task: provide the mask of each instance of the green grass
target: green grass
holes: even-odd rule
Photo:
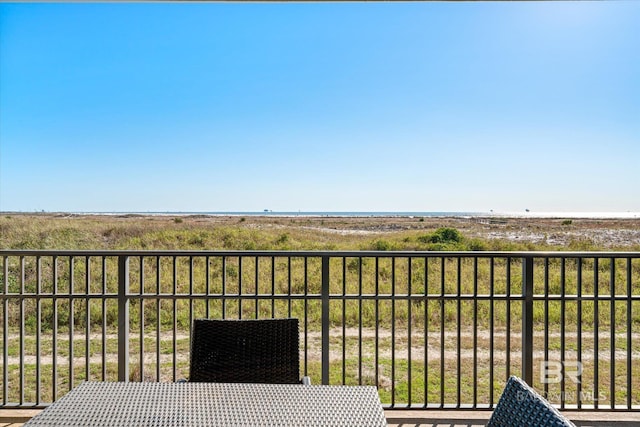
[[[592,220],[572,220],[570,224],[560,219],[537,224],[524,223],[517,219],[504,220],[500,223],[478,224],[462,219],[451,219],[397,218],[390,224],[386,219],[310,218],[243,218],[159,217],[128,215],[117,217],[46,215],[13,215],[0,217],[0,248],[27,249],[214,249],[349,250],[531,250],[640,250],[637,242],[624,242],[603,247],[585,237],[576,237],[566,245],[549,244],[544,240],[539,244],[502,239],[490,239],[468,236],[466,231],[517,231],[523,229],[539,234],[549,234],[579,230],[581,226],[592,227]],[[613,222],[611,227],[637,228],[637,222],[618,224]],[[370,231],[366,233],[341,233],[341,231],[354,229]],[[600,227],[609,227],[609,223],[601,222]]]
[[[330,366],[330,382],[334,384],[354,384],[376,385],[379,389],[382,403],[408,403],[410,386],[411,403],[441,403],[441,393],[446,404],[456,404],[459,381],[461,402],[471,402],[474,397],[479,404],[489,404],[493,392],[494,403],[500,395],[502,379],[506,376],[504,361],[504,342],[499,340],[494,345],[496,361],[492,365],[487,355],[488,342],[484,339],[475,347],[466,339],[461,342],[462,356],[459,368],[456,356],[447,356],[444,361],[444,370],[441,369],[440,352],[437,334],[431,334],[427,369],[425,373],[424,354],[416,350],[424,347],[424,342],[418,338],[412,339],[413,357],[410,361],[406,354],[406,337],[400,338],[406,331],[399,331],[395,342],[396,358],[390,357],[391,339],[386,337],[378,341],[379,360],[374,359],[375,341],[366,337],[363,342],[363,358],[358,355],[358,338],[352,335],[344,340],[338,335],[332,336],[330,346],[332,354],[341,354],[344,342],[347,357],[344,362],[332,359]],[[102,380],[102,363],[90,362],[88,378],[84,366],[84,342],[75,348],[74,385],[84,380]],[[57,372],[57,397],[64,395],[71,381],[68,366],[68,339],[58,339],[59,346]],[[53,394],[53,374],[51,362],[45,357],[52,355],[50,350],[41,352],[43,362],[40,367],[40,401],[47,403]],[[595,361],[589,351],[585,350],[583,355],[584,373],[582,377],[582,390],[586,395],[583,404],[591,404],[587,394],[595,392],[594,375]],[[599,404],[609,404],[610,360],[605,356],[598,359],[599,385],[598,393],[603,396]],[[24,402],[36,402],[36,364],[27,361],[22,372],[24,380]],[[155,338],[145,337],[146,357],[151,360],[144,365],[144,381],[156,381],[156,369]],[[616,403],[625,403],[627,398],[626,379],[626,360],[616,360]],[[179,357],[176,366],[176,379],[188,378],[188,339],[179,339],[176,344]],[[172,352],[167,350],[168,341],[162,341],[161,350],[160,381],[173,381],[173,363]],[[8,400],[19,401],[20,370],[15,363],[8,366],[9,389]],[[115,339],[107,342],[106,380],[116,381],[117,377]],[[130,344],[130,380],[140,380],[140,371],[137,355],[140,340],[132,336]],[[319,354],[310,347],[306,370],[317,385],[321,377]],[[565,387],[568,405],[576,402],[577,386],[568,380]],[[633,375],[631,394],[633,404],[640,402],[640,379]],[[517,345],[512,348],[511,372],[518,374],[521,367]],[[455,337],[448,337],[445,343],[445,353],[455,352],[457,344]],[[9,358],[19,357],[18,348],[12,343],[8,348]],[[549,393],[552,398],[560,393],[560,385],[549,385]],[[535,375],[534,387],[543,392],[544,386]],[[616,350],[626,351],[625,344],[617,339]],[[599,350],[604,351],[611,342],[602,339]],[[43,348],[51,348],[50,338],[43,337]],[[496,381],[493,385],[488,382],[491,366]],[[640,368],[640,363],[635,357],[632,363],[634,371]],[[473,353],[478,359],[474,377]],[[636,340],[633,350],[637,355],[640,347]],[[536,359],[536,364],[542,361],[540,354]],[[33,344],[29,337],[26,348]]]

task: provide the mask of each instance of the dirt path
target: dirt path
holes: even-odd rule
[[[372,354],[375,350],[375,340],[377,334],[379,358],[386,359],[407,360],[409,357],[408,330],[396,330],[395,335],[389,330],[380,330],[368,329],[346,328],[344,336],[346,359],[356,359],[360,356],[358,342],[361,336],[363,353]],[[461,360],[477,358],[479,362],[491,360],[490,348],[492,335],[488,330],[479,330],[475,336],[478,346],[472,349],[474,337],[473,330],[460,331],[461,348],[460,353]],[[429,332],[426,352],[429,361],[439,360],[443,355],[445,359],[457,358],[458,335],[457,331],[445,331],[445,346],[442,352],[440,331]],[[498,362],[506,362],[506,330],[493,332],[493,361]],[[321,360],[322,355],[320,350],[322,341],[321,333],[312,331],[307,334],[308,360],[317,361]],[[334,362],[342,360],[342,329],[331,329],[330,337],[330,361]],[[424,333],[414,331],[411,336],[411,360],[424,360],[425,351],[424,340]],[[611,352],[608,346],[611,336],[610,332],[600,331],[598,337],[601,347],[598,354],[598,360],[610,360]],[[512,348],[511,355],[519,356],[521,334],[513,331],[510,335]],[[155,344],[145,346],[145,363],[155,364],[157,357]],[[573,332],[565,332],[566,347],[569,348],[577,342],[577,334]],[[582,361],[594,360],[595,355],[593,349],[586,348],[582,352]],[[629,353],[625,350],[615,349],[615,360],[626,361]],[[160,363],[169,365],[173,363],[173,354],[159,354]],[[594,332],[582,332],[583,345],[594,340]],[[76,365],[85,363],[84,350],[75,354],[74,361]],[[65,342],[59,347],[67,349],[69,336],[65,334],[58,334],[58,342]],[[99,364],[103,362],[101,353],[90,356],[89,360],[90,364]],[[40,355],[40,364],[49,365],[53,363],[52,355]],[[549,353],[549,359],[563,359],[561,351],[552,349]],[[24,364],[36,364],[37,356],[30,354],[24,356]],[[58,366],[65,366],[69,364],[69,356],[58,356],[57,361]],[[160,337],[161,342],[173,342],[173,333],[162,333]],[[188,362],[188,352],[175,355],[178,363]],[[620,343],[626,342],[627,333],[615,333],[615,340]],[[11,355],[8,359],[8,365],[18,365],[21,358]],[[632,349],[631,356],[635,361],[640,357],[640,346]],[[176,335],[176,342],[189,340],[189,334],[180,333]],[[107,362],[117,362],[117,353],[106,353]],[[539,342],[544,339],[544,332],[534,332],[534,341]],[[85,342],[85,334],[74,334],[74,342]],[[533,359],[544,359],[544,350],[536,350]],[[547,336],[552,342],[561,338],[560,333],[551,333]],[[90,334],[90,341],[102,340],[102,334]],[[640,333],[632,333],[632,341],[637,343],[640,339]],[[564,357],[578,354],[575,350],[567,349]],[[107,334],[107,340],[117,340],[117,334]],[[395,353],[391,352],[391,340],[395,336]],[[156,333],[144,335],[146,339],[156,339]],[[131,353],[131,361],[139,360],[139,355]],[[9,340],[19,340],[19,335],[11,334]],[[130,334],[130,340],[139,339],[139,334]],[[42,341],[51,342],[51,337],[41,337]],[[304,335],[300,336],[300,342],[304,344]]]

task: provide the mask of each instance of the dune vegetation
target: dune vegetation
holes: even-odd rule
[[[481,250],[501,251],[548,250],[640,250],[640,219],[565,219],[503,218],[360,217],[324,217],[208,216],[202,215],[180,216],[36,214],[3,214],[0,218],[0,249],[43,249],[174,250],[436,250],[476,251]]]

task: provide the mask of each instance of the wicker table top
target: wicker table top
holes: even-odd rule
[[[197,383],[134,383],[84,382],[66,395],[29,421],[25,426],[262,426],[266,425],[291,426],[386,426],[386,420],[375,386],[340,386],[273,384]]]

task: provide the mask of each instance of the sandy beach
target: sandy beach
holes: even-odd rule
[[[583,219],[492,217],[376,217],[365,218],[357,217],[314,217],[308,218],[246,217],[246,223],[259,228],[288,227],[300,227],[328,233],[349,234],[391,234],[407,231],[431,231],[440,227],[449,227],[457,229],[467,237],[491,239],[503,239],[521,242],[543,243],[562,246],[573,240],[586,238],[604,247],[640,245],[640,219]],[[237,223],[238,219],[233,217],[209,218],[198,217],[191,220],[207,222]]]

